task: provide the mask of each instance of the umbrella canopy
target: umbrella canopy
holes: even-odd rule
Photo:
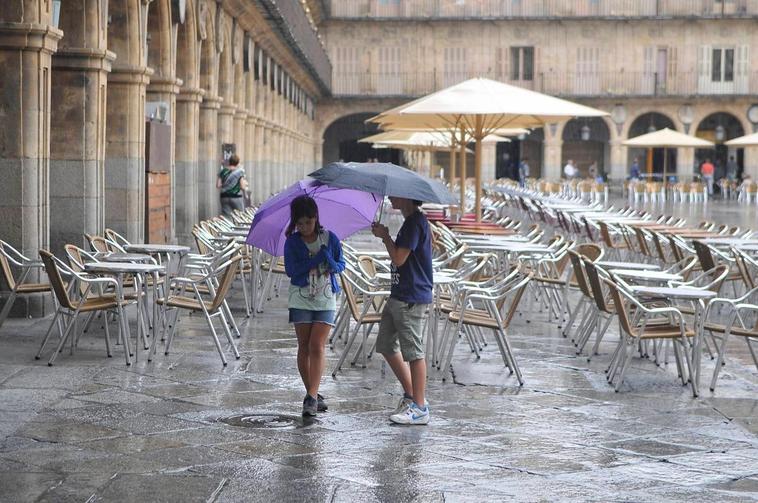
[[[341,239],[371,225],[378,208],[382,201],[382,197],[366,191],[354,190],[325,185],[315,180],[307,179],[297,182],[263,203],[255,215],[246,242],[274,256],[283,256],[286,238],[285,232],[290,222],[290,203],[295,198],[304,195],[312,197],[318,205],[320,222],[323,227],[333,232]]]
[[[650,148],[681,147],[704,148],[710,147],[714,145],[712,142],[672,130],[668,128],[632,138],[623,142],[626,146]]]
[[[758,133],[751,134],[736,138],[725,142],[725,145],[743,147],[758,146]]]
[[[403,149],[418,150],[449,150],[457,146],[450,134],[442,132],[437,132],[387,131],[364,138],[358,141],[364,143],[371,143],[375,146],[395,147]],[[483,143],[489,143],[510,142],[508,138],[497,135],[489,135],[483,139]]]
[[[482,142],[483,138],[499,129],[540,127],[547,123],[563,122],[575,117],[593,117],[609,115],[602,111],[518,87],[482,78],[475,78],[458,84],[384,112],[369,121],[379,123],[383,129],[413,128],[459,130],[462,137],[465,133],[476,142],[475,155],[475,173],[476,183],[475,212],[478,221],[481,217],[481,184]],[[465,184],[461,176],[461,206],[465,198]],[[465,172],[462,165],[461,172]]]
[[[560,122],[579,116],[583,117],[604,116],[609,114],[602,111],[526,89],[483,78],[475,78],[460,83],[384,112],[369,120],[393,128],[456,129],[463,125],[466,129],[482,129],[488,132],[495,129],[540,127],[547,123]],[[477,128],[477,118],[481,123]]]
[[[632,147],[653,148],[662,148],[666,149],[670,147],[674,148],[678,147],[689,148],[706,148],[715,145],[711,142],[666,128],[664,129],[632,138],[623,142],[624,145]],[[666,182],[668,156],[664,153],[663,181]]]
[[[349,188],[387,196],[392,196],[443,204],[456,204],[455,198],[449,192],[445,186],[434,180],[422,176],[408,169],[389,163],[344,163],[336,162],[335,162],[308,175],[324,183],[334,187]]]

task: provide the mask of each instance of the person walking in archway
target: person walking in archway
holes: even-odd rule
[[[217,188],[221,189],[220,197],[222,213],[227,216],[231,216],[234,210],[244,210],[244,193],[247,189],[248,185],[245,175],[245,171],[240,165],[240,159],[235,153],[229,157],[228,166],[222,167],[218,174],[217,183]]]
[[[708,191],[708,195],[711,196],[713,195],[713,187],[715,167],[711,162],[711,158],[706,158],[705,162],[700,166],[701,175],[705,181],[707,185]]]

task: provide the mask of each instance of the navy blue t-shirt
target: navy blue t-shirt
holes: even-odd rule
[[[410,249],[411,252],[403,265],[399,267],[392,265],[392,274],[391,297],[395,298],[404,302],[418,304],[432,304],[433,275],[431,237],[431,233],[426,216],[418,210],[405,219],[399,231],[394,244],[400,248]]]

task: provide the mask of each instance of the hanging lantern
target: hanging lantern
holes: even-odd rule
[[[715,129],[715,139],[720,142],[724,140],[725,138],[725,133],[726,135],[725,128],[721,125],[719,124]]]
[[[591,135],[591,131],[590,127],[586,124],[581,127],[580,132],[581,140],[586,141],[590,139]]]

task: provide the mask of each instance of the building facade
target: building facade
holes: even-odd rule
[[[320,27],[333,64],[332,97],[319,108],[318,125],[325,139],[330,138],[330,126],[352,114],[370,114],[470,78],[485,77],[576,101],[610,112],[606,119],[574,120],[564,124],[554,124],[488,152],[484,176],[507,175],[519,157],[529,156],[533,174],[556,179],[568,158],[574,159],[584,172],[593,161],[612,181],[626,178],[633,157],[638,157],[641,166],[660,172],[663,166],[663,152],[626,149],[622,141],[663,126],[717,142],[717,148],[701,151],[674,149],[669,162],[681,179],[692,178],[700,162],[710,156],[722,170],[731,156],[750,174],[758,176],[758,156],[754,150],[727,149],[722,142],[753,131],[758,123],[758,20],[758,0],[432,0],[324,0],[325,14]],[[333,139],[324,145],[325,161],[334,157]]]

